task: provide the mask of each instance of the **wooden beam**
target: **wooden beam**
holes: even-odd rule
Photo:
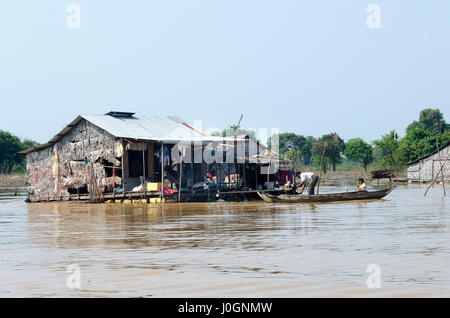
[[[165,143],[161,142],[161,157],[160,155],[161,163],[161,194],[161,198],[164,198],[164,144]]]
[[[125,150],[123,140],[121,140],[122,150],[121,162],[122,182],[122,186],[123,192],[121,193],[125,193],[125,179],[124,162],[124,156]]]
[[[142,153],[142,157],[143,163],[142,162],[143,170],[143,181],[144,193],[145,197],[147,193],[146,180],[146,167],[145,148],[147,147],[143,147]]]
[[[192,147],[191,150],[191,189],[193,192],[194,178],[194,147]]]
[[[179,179],[178,196],[178,202],[181,202],[181,196],[182,180],[182,176],[183,168],[182,157],[180,162],[179,169]]]
[[[441,166],[442,181],[443,187],[444,198],[446,196],[445,181],[445,176]],[[440,152],[438,139],[436,139],[436,145],[439,158],[440,163],[441,161],[441,157]]]
[[[148,174],[147,172],[148,177],[153,178],[154,174],[154,166],[155,168],[154,161],[154,144],[155,143],[151,142],[147,144],[148,160]],[[153,182],[153,179],[152,180]]]
[[[442,171],[443,168],[450,157],[450,154],[445,160],[443,164],[441,165],[439,170],[437,174],[436,175],[436,176],[426,190],[424,194],[425,197],[427,193],[431,187],[435,182],[437,179],[439,175]]]

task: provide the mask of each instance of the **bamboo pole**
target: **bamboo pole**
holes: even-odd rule
[[[429,190],[433,185],[437,179],[439,175],[442,171],[442,167],[443,168],[450,157],[450,154],[446,159],[442,165],[440,165],[440,168],[436,175],[436,176],[433,180],[431,184],[429,185],[424,194],[425,197],[426,195]]]
[[[164,144],[165,143],[161,142],[161,191],[160,196],[162,200],[164,197]]]
[[[243,166],[243,175],[244,189],[247,187],[246,184],[246,163],[244,163]]]
[[[236,137],[235,135],[234,140],[235,138],[234,145],[234,149],[233,153],[235,154],[233,159],[236,173],[236,185],[239,190],[240,188],[240,172],[239,165],[237,161],[237,151],[238,153]]]
[[[259,166],[259,173],[261,173],[260,161],[259,154],[260,156],[259,149],[260,145],[258,140],[256,143],[256,153],[255,168],[255,176],[256,174],[255,181],[255,189],[258,190],[258,164]]]
[[[178,196],[178,202],[181,202],[181,196],[182,180],[182,171],[183,167],[182,158],[180,162],[179,173],[179,179]]]
[[[145,198],[147,194],[146,177],[146,172],[145,161],[146,163],[145,156],[145,148],[143,148],[142,152],[143,168],[143,180],[144,194]]]
[[[247,149],[250,156],[250,152],[248,148],[249,148],[248,141],[249,140],[245,139],[244,144],[244,152],[243,157],[244,155],[243,171],[243,175],[244,189],[247,189],[247,181],[246,170],[247,162],[246,164],[247,158],[246,160]]]
[[[112,171],[112,175],[113,183],[112,185],[113,197],[115,197],[115,184],[116,170],[113,166]]]
[[[124,169],[124,152],[125,150],[123,146],[123,141],[121,138],[122,151],[121,162],[121,166],[122,174],[121,172],[122,178],[122,193],[124,196],[125,192],[125,186]]]
[[[255,189],[258,190],[258,166],[255,162]]]
[[[322,168],[323,158],[325,154],[326,150],[326,142],[324,142],[324,148],[320,163],[319,179],[317,187],[317,194],[319,194],[319,190],[320,186],[321,176]]]
[[[444,197],[446,196],[445,181],[445,176],[443,171],[441,168],[442,179],[443,189]],[[436,139],[436,145],[439,159],[439,163],[441,163],[441,158],[439,146],[438,139]],[[434,161],[433,162],[434,164]]]
[[[191,167],[190,171],[191,179],[191,191],[193,191],[194,179],[194,155],[195,155],[194,151],[195,144],[191,149],[191,162],[190,169]]]

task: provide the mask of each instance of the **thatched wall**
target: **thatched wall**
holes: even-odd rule
[[[123,148],[119,140],[102,129],[83,120],[71,130],[59,141],[51,147],[27,154],[27,176],[29,197],[31,201],[68,200],[70,192],[88,192],[97,195],[113,182],[121,185],[121,170],[114,179],[107,175],[105,166],[111,166],[120,167]]]

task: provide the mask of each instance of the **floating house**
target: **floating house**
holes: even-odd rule
[[[110,112],[104,115],[81,115],[76,118],[48,142],[38,146],[21,152],[27,159],[28,199],[33,202],[45,201],[88,200],[92,202],[101,202],[107,200],[137,200],[170,199],[178,201],[195,201],[215,199],[228,194],[243,194],[267,187],[277,179],[279,164],[273,154],[265,155],[269,152],[259,141],[247,135],[222,138],[209,135],[191,126],[180,118],[172,116],[140,116],[127,112]],[[271,168],[276,163],[276,169]]]
[[[444,176],[444,180],[450,180],[450,140],[443,148],[428,155],[415,160],[411,162],[407,163],[407,173],[408,181],[415,182],[431,182],[437,177],[437,181],[442,181]],[[438,177],[437,175],[441,167],[442,165],[442,172]]]

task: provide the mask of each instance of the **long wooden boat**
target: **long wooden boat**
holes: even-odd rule
[[[294,203],[303,203],[326,202],[334,202],[343,201],[360,200],[381,199],[390,193],[394,188],[394,186],[391,187],[374,191],[359,191],[349,192],[335,193],[315,194],[311,195],[291,194],[286,194],[274,195],[262,192],[258,192],[258,195],[266,202]]]

